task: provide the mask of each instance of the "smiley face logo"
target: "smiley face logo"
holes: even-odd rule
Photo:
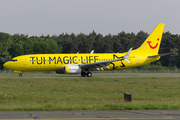
[[[153,46],[151,45],[151,41],[147,41],[147,42],[149,45],[151,49],[155,49],[158,45],[158,43],[155,44],[157,45]],[[159,41],[159,38],[157,38],[157,41]]]

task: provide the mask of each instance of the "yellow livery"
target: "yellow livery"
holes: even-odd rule
[[[98,54],[94,53],[88,54],[40,54],[24,55],[16,57],[11,60],[7,62],[3,65],[4,67],[12,70],[15,72],[19,73],[20,78],[22,75],[22,71],[56,71],[56,73],[61,74],[81,74],[82,77],[91,77],[92,75],[91,71],[98,70],[96,71],[103,70],[114,70],[125,69],[139,66],[151,63],[151,62],[159,60],[160,56],[166,55],[171,53],[159,54],[158,53],[162,37],[164,26],[164,24],[158,24],[156,28],[154,30],[139,48],[132,50],[132,47],[128,52],[122,53],[108,53]]]

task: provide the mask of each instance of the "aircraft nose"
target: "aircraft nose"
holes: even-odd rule
[[[3,64],[3,67],[8,68],[10,67],[9,64],[10,66],[9,62],[7,62]]]

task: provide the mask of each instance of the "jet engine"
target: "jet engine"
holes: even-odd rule
[[[68,66],[64,66],[62,67],[64,75],[65,74],[80,74],[81,72],[81,67],[77,65],[66,65]]]

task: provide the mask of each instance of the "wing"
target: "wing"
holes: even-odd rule
[[[130,49],[126,54],[124,57],[117,59],[108,61],[98,62],[85,64],[81,64],[79,65],[82,69],[95,70],[93,69],[99,70],[103,70],[102,66],[103,67],[107,67],[105,68],[111,69],[107,66],[111,64],[111,62],[121,61],[124,60],[128,62],[129,64],[130,62],[129,63],[128,58],[132,49],[131,47]]]
[[[109,69],[108,64],[109,66],[111,62],[121,61],[118,59],[116,60],[106,61],[102,62],[98,62],[85,64],[81,64],[79,65],[82,69],[95,70],[93,69],[102,70],[104,69],[101,67],[105,67]]]

